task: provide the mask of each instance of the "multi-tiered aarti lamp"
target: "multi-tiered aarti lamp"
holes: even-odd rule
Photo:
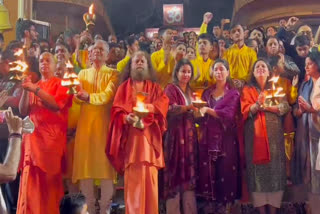
[[[69,88],[67,94],[77,94],[76,86],[80,85],[77,74],[74,72],[73,68],[74,68],[70,61],[68,61],[66,65],[67,69],[67,71],[64,75],[61,84],[63,86]]]
[[[9,68],[11,76],[10,79],[12,80],[16,80],[21,81],[24,75],[24,72],[27,70],[28,66],[26,62],[21,60],[22,59],[18,59],[18,60],[9,63],[10,69]],[[20,56],[25,53],[24,52],[23,49],[18,49],[14,54],[15,57],[21,58]]]
[[[268,107],[275,106],[279,104],[281,99],[284,97],[285,97],[285,93],[283,92],[283,88],[281,87],[277,87],[277,83],[279,79],[280,76],[274,76],[268,81],[272,83],[271,88],[271,89],[266,90],[266,98],[264,103],[263,106]]]

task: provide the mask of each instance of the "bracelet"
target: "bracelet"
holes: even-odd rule
[[[35,91],[35,95],[37,95],[41,88],[39,87],[37,87]]]
[[[20,138],[22,141],[22,134],[16,133],[13,133],[9,134],[9,135],[8,139],[13,138]]]

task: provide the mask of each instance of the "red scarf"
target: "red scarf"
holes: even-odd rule
[[[263,111],[258,111],[255,116],[254,123],[253,156],[253,163],[256,164],[265,164],[269,163],[271,159],[270,156],[270,151],[268,138],[266,125],[265,114]],[[250,108],[253,104],[255,104],[258,99],[259,94],[255,87],[251,87],[247,86],[243,88],[243,89],[241,97],[241,111],[243,115],[243,120],[247,120],[249,116]]]

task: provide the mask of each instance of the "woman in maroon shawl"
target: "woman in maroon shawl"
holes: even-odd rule
[[[239,198],[240,194],[239,152],[239,148],[237,140],[236,116],[239,111],[240,103],[240,94],[233,86],[232,82],[229,76],[229,64],[224,60],[219,59],[214,63],[212,73],[217,83],[204,91],[202,95],[202,100],[207,102],[208,106],[200,109],[200,112],[205,115],[200,122],[199,163],[199,179],[197,185],[197,194],[203,199],[209,203],[209,206],[213,213],[226,213],[231,207],[235,200]],[[216,203],[211,203],[213,201]]]
[[[194,190],[196,181],[195,176],[197,137],[192,110],[198,110],[192,106],[192,93],[189,84],[190,81],[193,77],[193,67],[189,60],[183,59],[177,63],[173,73],[173,83],[166,86],[165,92],[169,99],[169,110],[167,118],[168,122],[168,130],[164,137],[164,146],[165,162],[166,166],[163,173],[164,188],[163,189],[164,193],[163,196],[166,201],[167,214],[180,214],[180,197],[181,195],[183,206],[183,213],[188,214],[196,214],[197,210]]]

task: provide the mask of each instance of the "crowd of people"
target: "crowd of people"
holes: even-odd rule
[[[305,203],[300,213],[318,213],[320,209],[320,118],[320,51],[318,47],[320,32],[313,33],[311,27],[303,23],[296,17],[280,20],[278,26],[260,27],[250,29],[236,22],[227,29],[229,20],[223,19],[220,26],[214,26],[212,32],[208,32],[208,26],[214,15],[208,11],[204,15],[199,35],[194,32],[180,32],[176,27],[164,26],[149,39],[142,33],[120,40],[113,34],[105,41],[100,34],[93,35],[90,29],[77,34],[69,30],[59,35],[54,44],[46,40],[40,39],[34,23],[29,20],[17,20],[17,40],[10,41],[7,47],[3,47],[3,35],[0,36],[0,107],[9,111],[2,111],[0,145],[1,149],[0,182],[14,182],[2,184],[1,213],[34,214],[50,213],[97,214],[97,208],[101,214],[110,213],[115,192],[120,190],[115,185],[123,177],[124,187],[125,214],[148,214],[159,213],[159,204],[163,205],[165,212],[169,214],[224,213],[253,213],[252,209],[238,211],[237,205],[250,202],[259,214],[276,214],[281,207],[285,191],[290,187],[291,201]],[[66,73],[70,72],[70,64],[80,83],[75,94],[70,94],[62,82]],[[36,127],[32,134],[23,134],[21,118],[28,115]],[[26,62],[28,67],[21,78],[12,68],[19,61]]]

